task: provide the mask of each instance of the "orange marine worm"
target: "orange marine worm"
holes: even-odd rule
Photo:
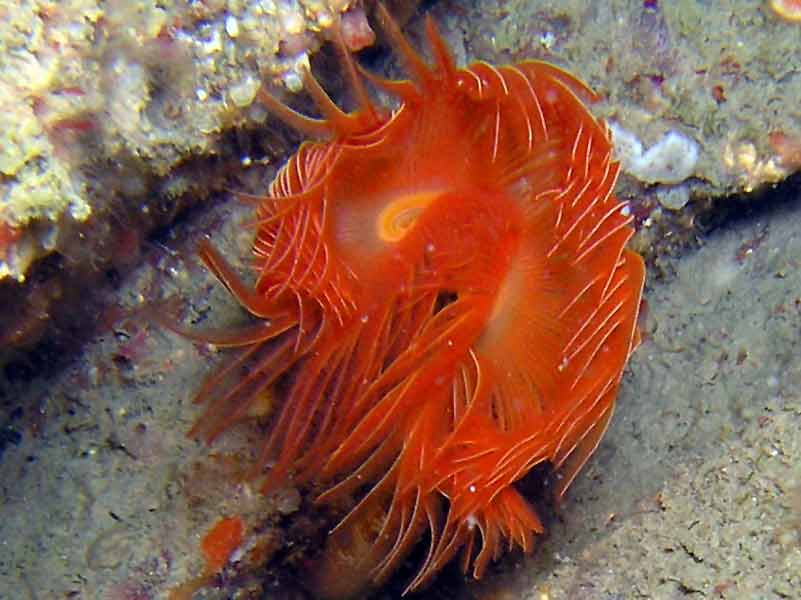
[[[207,379],[196,398],[206,406],[191,433],[211,442],[230,427],[249,418],[265,394],[279,383],[280,396],[254,469],[266,493],[282,485],[315,483],[319,502],[352,507],[331,533],[315,582],[320,595],[342,598],[383,582],[423,538],[429,547],[406,591],[419,590],[460,551],[462,568],[480,578],[489,563],[513,545],[529,552],[543,527],[532,506],[515,484],[537,465],[549,463],[557,473],[556,496],[560,498],[597,446],[610,421],[624,366],[639,340],[636,323],[644,279],[643,259],[625,247],[633,232],[627,206],[612,194],[618,173],[607,127],[586,109],[596,94],[572,75],[548,63],[532,61],[496,67],[482,61],[460,69],[430,17],[426,26],[431,63],[415,51],[380,4],[378,13],[387,37],[408,73],[409,80],[387,80],[363,71],[339,42],[344,74],[358,108],[348,113],[335,104],[309,72],[303,80],[321,118],[302,116],[262,90],[260,100],[279,118],[309,137],[280,171],[265,196],[254,198],[254,284],[245,283],[207,242],[201,246],[200,259],[253,317],[250,327],[217,336],[210,342],[239,349],[229,363]],[[396,97],[393,110],[375,103],[366,83]],[[339,574],[346,568],[352,574],[345,583]]]

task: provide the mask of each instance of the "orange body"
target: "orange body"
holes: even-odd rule
[[[418,589],[462,548],[464,568],[479,578],[490,560],[512,544],[529,551],[542,527],[535,512],[514,485],[537,464],[549,461],[561,476],[554,492],[560,497],[599,442],[611,416],[623,368],[638,340],[636,324],[644,276],[642,259],[624,247],[633,232],[626,207],[611,194],[618,172],[606,126],[593,118],[584,104],[596,97],[584,84],[550,64],[532,61],[497,68],[482,62],[458,69],[430,20],[427,27],[435,66],[431,67],[412,49],[384,12],[385,29],[410,74],[410,81],[369,80],[400,99],[393,112],[374,106],[350,57],[345,53],[344,66],[360,108],[347,114],[334,105],[310,75],[305,82],[324,118],[317,120],[297,114],[264,93],[261,100],[289,124],[323,139],[304,143],[279,173],[267,196],[258,199],[254,251],[258,279],[253,287],[245,286],[208,244],[200,252],[207,265],[257,320],[251,328],[212,342],[242,348],[231,364],[209,378],[197,398],[210,404],[192,432],[210,440],[248,415],[252,406],[282,376],[287,381],[281,410],[276,414],[258,461],[259,472],[269,467],[265,491],[290,479],[327,485],[319,501],[358,500],[334,532],[330,543],[347,553],[345,540],[359,537],[369,550],[351,558],[350,569],[378,583],[396,568],[422,533],[428,531],[429,551],[408,589]]]
[[[205,559],[207,572],[215,573],[221,570],[228,561],[233,553],[242,543],[244,536],[244,522],[240,516],[221,518],[204,536],[201,542],[201,549]]]

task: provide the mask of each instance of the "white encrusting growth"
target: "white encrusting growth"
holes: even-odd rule
[[[699,144],[694,140],[675,130],[669,131],[655,144],[646,150],[635,134],[615,122],[610,122],[609,126],[612,134],[616,157],[620,162],[624,171],[642,182],[675,184],[683,181],[692,176],[699,156]]]

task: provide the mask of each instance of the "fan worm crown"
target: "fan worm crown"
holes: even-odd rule
[[[295,112],[264,91],[260,100],[284,122],[313,137],[291,157],[255,208],[253,248],[256,284],[246,285],[208,243],[199,252],[207,266],[254,317],[253,325],[210,341],[239,348],[229,364],[210,376],[196,398],[207,406],[192,432],[210,441],[236,423],[250,418],[264,395],[280,380],[280,399],[254,469],[268,492],[290,480],[324,487],[317,502],[353,506],[330,535],[317,583],[330,596],[345,596],[386,579],[425,533],[429,549],[407,590],[417,590],[460,551],[462,568],[477,577],[509,546],[531,550],[543,524],[515,484],[537,465],[549,462],[560,474],[554,490],[560,497],[596,447],[611,417],[622,371],[638,339],[636,324],[644,276],[643,260],[624,246],[633,233],[630,216],[612,192],[618,173],[607,129],[585,107],[597,97],[586,85],[554,65],[533,61],[497,67],[481,62],[459,69],[431,19],[426,26],[431,65],[412,48],[384,9],[378,7],[383,27],[410,80],[386,80],[362,71],[339,43],[343,69],[359,108],[350,113],[338,108],[310,73],[304,83],[321,116],[315,119]],[[394,111],[373,103],[367,83],[398,98]],[[342,567],[353,575],[347,583],[339,580]]]

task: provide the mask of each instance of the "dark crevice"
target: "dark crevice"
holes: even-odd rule
[[[744,222],[752,221],[784,211],[792,211],[801,209],[801,171],[774,186],[768,186],[747,194],[740,194],[717,198],[711,201],[710,206],[700,215],[696,221],[699,232],[702,236],[707,236],[720,229],[725,229]]]

